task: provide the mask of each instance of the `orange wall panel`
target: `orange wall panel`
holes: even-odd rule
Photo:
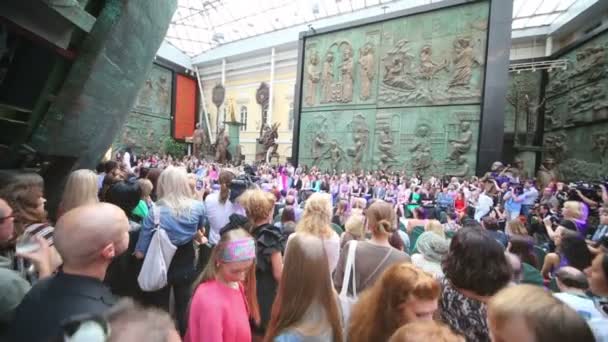
[[[174,122],[174,130],[173,135],[175,139],[183,139],[186,137],[192,136],[195,128],[196,116],[196,94],[197,88],[195,80],[178,74],[176,78],[175,107]]]

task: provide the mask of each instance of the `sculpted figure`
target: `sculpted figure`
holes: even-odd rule
[[[313,166],[317,166],[322,156],[322,150],[324,146],[327,142],[326,139],[325,134],[322,130],[314,135],[312,146],[312,150]]]
[[[390,86],[407,90],[415,89],[416,85],[411,72],[411,61],[413,57],[409,52],[408,40],[401,40],[396,43],[394,48],[388,52],[384,59],[385,74],[383,78],[384,84]]]
[[[564,132],[561,133],[558,133],[551,135],[545,137],[544,144],[545,149],[547,154],[551,157],[558,162],[562,161],[567,150],[566,141],[567,138]]]
[[[205,133],[203,129],[201,127],[200,123],[196,123],[196,128],[193,133],[193,154],[196,158],[200,158],[203,150],[203,146],[205,138]]]
[[[354,65],[352,48],[346,47],[343,53],[343,61],[340,67],[342,78],[342,102],[347,103],[352,101],[354,80],[353,77],[353,71]]]
[[[268,163],[273,156],[277,155],[278,144],[275,142],[278,138],[278,128],[281,123],[274,123],[272,127],[265,125],[264,132],[262,137],[259,142],[264,145],[265,154],[267,155],[267,161]]]
[[[361,116],[356,116],[352,123],[353,129],[353,140],[354,144],[353,148],[349,149],[347,154],[353,157],[353,170],[360,170],[362,161],[367,150],[369,139],[369,130],[366,123],[364,118]]]
[[[322,75],[321,79],[322,85],[322,93],[323,95],[322,102],[327,103],[332,101],[332,86],[334,78],[333,68],[334,58],[333,53],[328,52],[322,69]]]
[[[600,156],[600,163],[603,164],[606,162],[606,153],[608,150],[608,134],[605,132],[601,133],[597,133],[593,135],[592,140],[593,145],[592,150],[597,151],[599,152]]]
[[[360,49],[360,56],[358,61],[360,68],[360,73],[361,77],[360,84],[361,85],[360,92],[360,99],[365,100],[369,99],[371,95],[372,81],[375,75],[374,70],[374,60],[373,49],[369,44]]]
[[[316,100],[316,86],[320,80],[320,72],[316,69],[319,62],[319,58],[317,53],[314,50],[311,54],[307,67],[306,76],[306,94],[305,101],[307,105],[311,106],[315,104]]]
[[[385,126],[380,132],[378,146],[379,151],[380,149],[380,169],[385,169],[390,168],[392,163],[396,163],[395,155],[393,151],[393,146],[394,142],[390,126]]]
[[[451,150],[449,158],[450,159],[460,164],[461,159],[467,159],[462,156],[469,152],[472,146],[473,134],[470,128],[470,123],[466,121],[462,121],[460,124],[460,131],[461,129],[460,137],[456,139],[449,139]]]
[[[427,125],[419,125],[416,130],[416,134],[417,138],[415,144],[409,150],[413,155],[411,160],[412,168],[419,174],[425,174],[429,170],[432,165],[432,157],[430,143],[429,139],[430,129]]]
[[[449,83],[448,87],[463,87],[468,88],[472,75],[472,69],[475,64],[482,64],[475,58],[473,49],[469,38],[458,38],[455,43],[455,49],[456,55],[453,60],[455,71],[452,79]]]
[[[329,153],[330,163],[332,171],[333,170],[339,170],[339,167],[340,163],[344,157],[344,152],[340,147],[337,141],[336,140],[332,140],[330,144],[330,147],[328,151]]]
[[[419,76],[424,79],[429,80],[433,78],[436,73],[443,69],[447,68],[448,62],[446,60],[441,63],[437,63],[432,60],[432,49],[430,45],[425,45],[421,50],[420,55]]]
[[[545,158],[538,170],[537,175],[537,183],[540,187],[542,189],[546,188],[550,183],[558,180],[558,175],[555,169],[555,160],[552,158]]]
[[[222,127],[218,133],[216,140],[216,162],[223,164],[227,162],[228,156],[228,147],[230,143],[229,137],[227,136],[225,131],[225,127]]]

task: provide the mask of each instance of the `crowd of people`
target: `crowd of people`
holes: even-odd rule
[[[0,339],[10,341],[350,341],[390,341],[395,342],[450,341],[608,341],[608,206],[608,195],[604,184],[590,190],[553,179],[547,183],[513,174],[489,172],[482,177],[423,177],[398,171],[324,172],[316,168],[261,164],[238,167],[221,165],[187,156],[181,159],[155,155],[136,157],[130,150],[92,170],[74,170],[69,176],[53,220],[45,210],[44,181],[38,174],[2,171],[0,177]]]

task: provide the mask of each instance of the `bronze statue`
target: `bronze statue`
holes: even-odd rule
[[[545,189],[551,182],[555,182],[559,180],[557,171],[555,169],[556,162],[553,158],[547,157],[542,163],[537,173],[537,183],[541,189]]]
[[[305,103],[310,106],[314,105],[316,101],[316,86],[320,80],[320,72],[316,69],[319,62],[319,58],[317,52],[313,50],[310,57],[309,62],[307,66],[306,87],[306,92]]]
[[[270,161],[274,155],[278,158],[277,150],[278,148],[278,144],[276,141],[278,138],[278,129],[281,123],[274,123],[271,128],[267,123],[264,128],[263,134],[259,141],[264,147],[264,154],[266,154],[266,162],[270,162]]]
[[[225,133],[225,127],[222,127],[218,133],[215,146],[216,148],[216,162],[223,164],[227,162],[228,158],[228,147],[230,143],[229,137]]]
[[[449,158],[450,159],[457,162],[458,164],[462,164],[463,158],[466,162],[465,154],[468,153],[472,146],[473,134],[470,128],[470,123],[466,121],[462,121],[460,124],[460,129],[461,131],[459,139],[449,139],[451,151]]]
[[[448,88],[457,87],[461,87],[468,88],[472,75],[472,66],[481,64],[474,55],[473,46],[472,48],[470,39],[466,38],[458,38],[455,42],[455,49],[456,55],[453,60],[455,71],[452,79],[449,83]]]
[[[374,64],[374,60],[373,49],[371,45],[367,44],[364,47],[360,49],[360,56],[358,61],[360,68],[360,74],[361,78],[360,85],[360,99],[365,101],[369,99],[371,95],[372,81],[375,75]]]
[[[201,158],[201,157],[203,150],[203,146],[205,139],[205,133],[203,129],[201,127],[200,123],[196,123],[196,128],[193,133],[193,155],[197,158]]]
[[[354,81],[353,76],[354,61],[353,60],[353,52],[350,46],[346,46],[343,52],[343,60],[340,69],[342,77],[341,81],[342,83],[341,102],[347,103],[352,102]]]
[[[334,57],[332,52],[328,52],[322,69],[322,74],[321,78],[322,90],[323,97],[322,102],[327,103],[331,102],[333,97],[332,95],[332,91],[334,76],[333,69]]]

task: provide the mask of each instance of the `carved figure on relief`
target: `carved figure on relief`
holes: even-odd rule
[[[601,133],[597,133],[593,134],[592,138],[592,142],[593,146],[591,150],[599,152],[600,158],[600,162],[601,164],[605,164],[606,160],[606,153],[608,150],[608,132],[599,132]]]
[[[413,57],[409,52],[409,42],[404,39],[398,41],[392,50],[388,52],[386,56],[383,59],[385,71],[383,82],[385,85],[406,90],[410,90],[415,89],[416,85],[414,78],[411,71],[411,68]]]
[[[351,124],[352,126],[353,137],[354,147],[347,150],[347,155],[353,157],[353,170],[360,170],[363,159],[368,146],[369,140],[369,130],[365,121],[364,117],[361,115],[356,115]]]
[[[412,153],[411,164],[413,170],[419,174],[425,174],[432,166],[432,157],[430,143],[430,127],[425,124],[421,124],[416,127],[416,139],[414,145],[408,151]]]
[[[445,60],[439,63],[432,60],[432,49],[430,45],[426,45],[421,49],[420,56],[420,63],[418,72],[420,78],[428,80],[432,79],[436,73],[442,70],[447,69],[449,61]]]
[[[374,51],[372,46],[368,43],[358,51],[360,55],[358,62],[360,67],[360,74],[361,78],[360,83],[360,99],[365,101],[369,99],[371,95],[372,81],[375,75],[374,66]]]
[[[320,80],[320,72],[316,69],[319,62],[319,58],[316,51],[312,50],[308,65],[307,66],[306,91],[306,96],[305,101],[307,105],[311,106],[315,104],[316,100],[316,86]]]
[[[470,39],[461,37],[456,40],[454,44],[454,48],[456,54],[453,60],[454,66],[454,73],[452,79],[449,83],[448,88],[457,87],[463,87],[468,89],[472,75],[472,70],[474,66],[482,64],[475,56],[472,44]]]
[[[602,78],[605,72],[604,68],[605,60],[605,51],[604,47],[598,46],[592,46],[588,47],[577,53],[576,58],[577,62],[575,68],[573,72],[573,77],[578,76],[590,71],[587,82],[591,82]]]
[[[335,139],[330,142],[330,146],[327,152],[331,168],[331,170],[338,171],[341,162],[344,158],[344,152]]]
[[[387,169],[394,165],[391,164],[397,163],[393,149],[394,141],[390,126],[386,125],[380,132],[378,144],[378,148],[380,151],[380,169]]]
[[[196,128],[193,133],[193,155],[197,158],[201,158],[202,153],[203,149],[203,145],[205,140],[205,133],[204,131],[201,127],[200,123],[196,123]]]
[[[348,43],[346,43],[343,52],[343,58],[342,63],[340,66],[340,71],[342,76],[341,81],[342,85],[341,94],[341,102],[348,103],[352,101],[353,95],[353,85],[354,87],[353,70],[354,66],[353,53],[352,49]]]
[[[325,103],[331,102],[332,98],[332,87],[334,79],[333,67],[334,61],[334,56],[332,52],[328,52],[325,59],[322,70],[321,82],[322,90],[322,96],[323,94],[322,102]]]
[[[567,151],[566,140],[567,138],[564,132],[554,134],[545,136],[544,143],[544,147],[546,154],[557,162],[561,162],[564,158],[565,154]]]
[[[456,139],[449,139],[450,147],[451,150],[449,158],[450,159],[457,162],[458,164],[462,164],[462,160],[466,161],[464,155],[470,151],[472,144],[473,138],[473,134],[470,128],[470,123],[466,121],[462,121],[459,126],[460,126],[460,136]]]
[[[325,125],[327,118],[315,118],[316,123],[311,127],[310,126],[310,131],[312,135],[310,143],[311,147],[311,156],[313,160],[313,166],[317,166],[320,160],[323,155],[323,149],[327,143],[327,136],[326,132]]]
[[[549,129],[557,127],[559,127],[561,124],[558,112],[556,114],[555,106],[548,103],[547,104],[545,108],[545,127]]]

